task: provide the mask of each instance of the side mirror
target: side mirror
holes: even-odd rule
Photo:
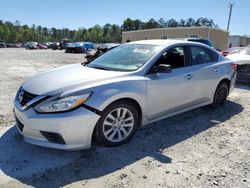
[[[153,68],[153,71],[156,73],[171,73],[172,71],[171,65],[163,64],[161,64]]]

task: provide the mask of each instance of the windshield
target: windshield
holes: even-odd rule
[[[148,60],[160,50],[161,46],[152,45],[144,44],[124,44],[105,53],[99,57],[88,64],[89,68],[90,67],[102,69],[108,70],[125,71],[132,71],[136,70],[146,63]]]

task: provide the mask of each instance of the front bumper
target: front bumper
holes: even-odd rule
[[[20,109],[19,105],[15,101],[14,110],[14,114],[16,118],[16,122],[19,132],[24,136],[24,140],[29,143],[46,147],[67,150],[73,150],[86,149],[91,147],[91,143],[93,131],[96,124],[100,116],[82,107],[70,112],[49,114],[40,114],[35,111],[32,108],[26,111]]]

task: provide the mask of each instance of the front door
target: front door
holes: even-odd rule
[[[194,72],[192,66],[188,66],[186,55],[186,47],[173,47],[163,54],[159,60],[155,64],[152,68],[160,64],[166,64],[171,65],[172,69],[172,73],[157,73],[153,71],[149,71],[146,77],[147,83],[147,105],[148,119],[152,120],[166,115],[184,109],[197,103],[196,99],[194,82],[193,73]]]

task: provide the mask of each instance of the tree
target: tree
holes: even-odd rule
[[[89,41],[98,42],[100,41],[103,35],[103,31],[101,26],[99,25],[95,25],[95,26],[91,28],[91,31],[87,33],[86,37]]]
[[[47,27],[43,27],[41,33],[45,41],[48,41],[50,39],[49,34],[49,29]]]
[[[133,27],[133,22],[130,18],[126,18],[128,19],[124,20],[122,27],[123,30],[125,31],[129,31],[134,30]]]
[[[86,37],[87,30],[84,28],[79,28],[74,34],[74,40],[77,41],[84,41],[85,35]]]
[[[148,21],[144,22],[138,19],[134,19],[128,18],[124,20],[121,26],[114,24],[107,23],[102,28],[100,25],[96,25],[93,27],[87,29],[82,27],[76,30],[72,30],[65,28],[60,29],[53,27],[51,28],[43,27],[39,25],[37,26],[33,24],[32,26],[22,25],[17,19],[14,23],[0,20],[0,40],[3,40],[9,43],[17,43],[32,41],[42,42],[49,41],[58,41],[63,38],[67,38],[73,41],[92,41],[97,43],[108,42],[121,42],[122,31],[127,31],[144,29],[148,29],[170,27],[190,27],[194,26],[199,27],[203,26],[210,27],[218,27],[213,20],[207,18],[201,17],[197,19],[190,18],[186,20],[182,19],[179,22],[172,18],[168,20],[161,18],[157,21],[152,18]]]
[[[120,42],[122,37],[121,36],[121,30],[119,26],[115,24],[114,23],[111,27],[110,34],[109,33],[110,38],[110,42]]]
[[[0,25],[0,40],[3,40],[4,33],[3,35],[4,31],[3,33],[3,27],[4,26]]]
[[[186,22],[186,26],[185,24],[186,27],[191,27],[195,25],[195,20],[193,18],[189,18]]]
[[[159,27],[159,26],[158,22],[154,21],[156,20],[152,18],[147,22],[145,24],[145,29],[151,29]]]
[[[185,27],[186,23],[186,21],[182,19],[179,21],[179,26],[184,27]]]
[[[160,18],[158,21],[158,25],[161,29],[162,28],[166,27],[166,23],[164,18]]]
[[[50,31],[51,37],[53,41],[55,41],[57,37],[56,38],[57,34],[57,29],[53,27],[52,27]]]
[[[179,24],[178,23],[175,19],[171,18],[173,19],[168,20],[166,23],[167,27],[178,27]]]

